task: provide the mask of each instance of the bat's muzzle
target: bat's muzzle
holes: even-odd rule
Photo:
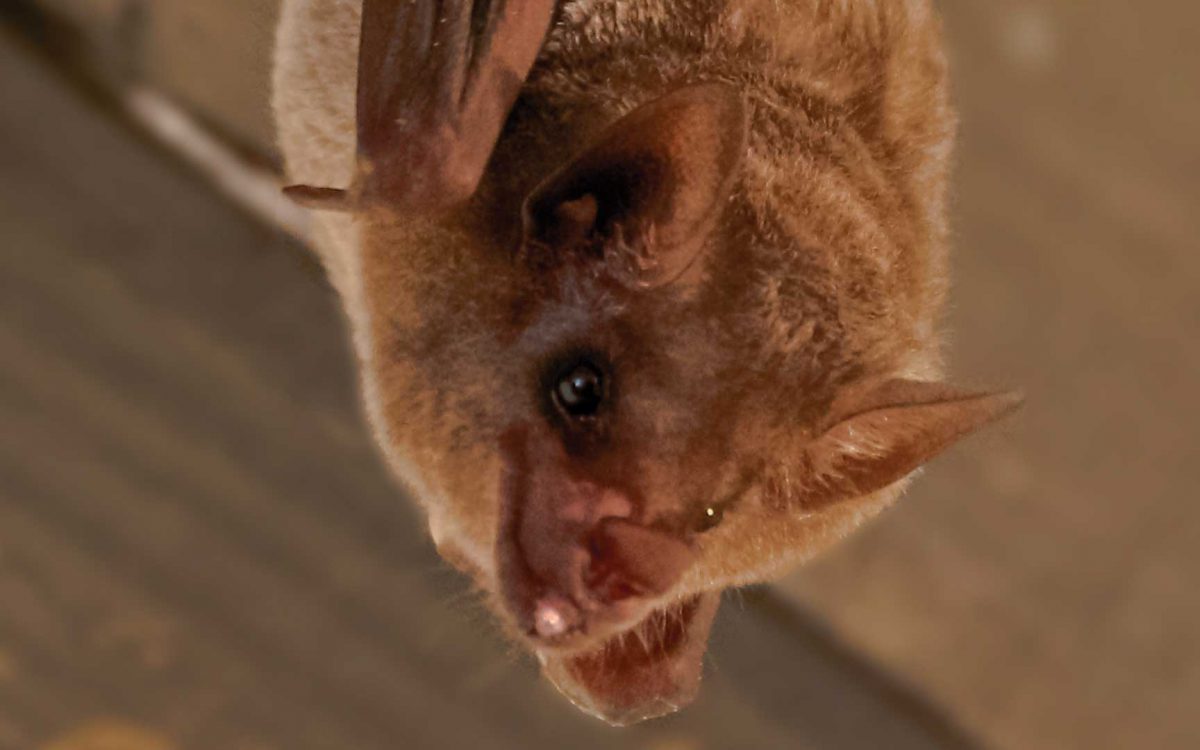
[[[552,435],[540,435],[523,428],[505,439],[506,475],[503,485],[502,516],[496,547],[501,598],[521,631],[540,649],[567,651],[582,650],[637,624],[669,594],[695,559],[692,544],[678,534],[643,523],[636,494],[604,483],[604,477],[582,477],[568,466]]]

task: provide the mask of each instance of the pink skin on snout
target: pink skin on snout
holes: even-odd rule
[[[522,630],[541,647],[557,650],[580,648],[632,625],[647,613],[650,602],[665,593],[677,582],[694,558],[687,541],[639,523],[637,502],[625,491],[601,484],[602,478],[572,476],[567,458],[552,434],[523,427],[506,433],[502,446],[506,459],[502,522],[496,549],[502,598]]]
[[[593,486],[581,486],[577,495],[569,498],[558,511],[558,519],[563,525],[587,527],[604,518],[627,518],[633,514],[633,503],[623,494],[611,489],[600,489]],[[556,639],[579,625],[581,618],[579,611],[569,599],[556,593],[548,593],[536,602],[534,613],[534,631],[542,639]]]

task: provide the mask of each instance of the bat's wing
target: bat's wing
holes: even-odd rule
[[[364,0],[358,79],[358,175],[350,191],[302,186],[289,187],[287,193],[304,204],[327,208],[346,208],[381,203],[402,212],[429,212],[449,208],[466,200],[474,193],[507,116],[542,45],[555,7],[555,0]]]

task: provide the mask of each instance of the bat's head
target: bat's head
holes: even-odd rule
[[[504,624],[538,655],[548,676],[577,704],[613,723],[627,723],[674,711],[696,695],[709,630],[723,588],[767,579],[831,541],[895,497],[904,478],[950,443],[1014,406],[1012,396],[968,394],[940,384],[903,379],[915,324],[890,306],[896,278],[825,266],[838,254],[816,246],[807,255],[786,232],[768,230],[746,185],[747,117],[741,96],[724,85],[687,87],[635,110],[593,138],[589,147],[541,175],[534,189],[506,196],[503,177],[485,185],[470,208],[444,221],[402,218],[374,209],[361,222],[367,392],[379,438],[427,512],[442,555],[475,577]]]
[[[440,553],[475,579],[504,626],[538,656],[548,677],[579,706],[615,724],[668,713],[693,699],[722,589],[768,579],[826,546],[896,497],[906,476],[953,441],[1014,406],[1013,396],[969,394],[932,381],[938,376],[935,319],[941,296],[941,197],[948,114],[934,107],[930,118],[880,115],[877,87],[844,100],[837,85],[817,97],[783,77],[767,84],[748,45],[729,58],[715,52],[713,77],[739,79],[746,92],[717,84],[685,86],[612,120],[680,67],[654,61],[635,75],[621,63],[588,79],[583,67],[618,62],[626,43],[563,61],[562,35],[529,79],[557,6],[554,0],[425,3],[364,0],[358,73],[357,170],[346,189],[297,185],[286,191],[304,205],[353,213],[322,228],[338,235],[338,285],[353,319],[372,424],[389,460],[423,506]],[[705,39],[684,34],[691,70],[695,44],[708,44],[711,26],[688,21]],[[919,96],[926,86],[895,84],[889,88]],[[740,74],[728,69],[733,56],[750,61]],[[854,61],[835,55],[839,72]]]

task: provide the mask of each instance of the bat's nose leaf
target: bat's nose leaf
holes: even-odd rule
[[[592,556],[589,578],[594,590],[604,599],[615,601],[635,595],[647,597],[662,595],[675,585],[694,560],[694,553],[690,545],[675,536],[620,518],[606,518],[598,525],[591,538],[590,548]]]

